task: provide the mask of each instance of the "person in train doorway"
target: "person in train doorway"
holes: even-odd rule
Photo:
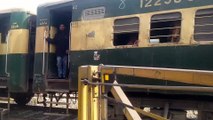
[[[56,36],[52,39],[48,37],[46,40],[48,41],[48,43],[54,44],[56,48],[56,56],[57,64],[58,74],[58,78],[63,79],[67,78],[66,77],[67,69],[67,61],[69,46],[69,36],[68,32],[67,32],[64,24],[60,24],[59,29],[55,35]]]

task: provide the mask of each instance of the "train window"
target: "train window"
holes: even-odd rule
[[[181,24],[181,14],[179,13],[165,13],[167,14],[163,14],[153,15],[151,19],[150,39],[150,43],[175,43],[179,42],[180,38]]]
[[[1,22],[0,29],[0,35],[1,39],[0,37],[1,43],[6,43],[6,39],[10,24],[10,14],[3,14],[1,15],[0,16],[0,24]]]
[[[6,43],[6,41],[8,30],[4,28],[6,28],[7,27],[3,27],[6,25],[2,25],[1,27],[0,25],[0,37],[1,43]]]
[[[195,22],[195,30],[194,37],[196,41],[213,41],[213,8],[209,9],[198,10],[196,13]]]
[[[135,17],[131,18],[119,19],[116,19],[114,22],[114,43],[113,41],[114,46],[125,45],[137,45],[138,40],[139,28],[139,18]]]

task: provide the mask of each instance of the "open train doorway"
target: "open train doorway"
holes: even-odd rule
[[[47,65],[48,65],[47,79],[50,79],[55,82],[56,81],[62,81],[67,80],[68,82],[69,70],[69,57],[70,39],[70,24],[72,20],[72,7],[68,6],[70,7],[60,7],[54,8],[50,10],[50,18],[49,35],[51,39],[49,40],[48,41],[49,45],[48,46],[48,61]]]
[[[71,89],[71,84],[70,86],[71,81],[69,77],[69,68],[68,66],[69,62],[68,57],[70,45],[70,24],[72,21],[72,9],[73,9],[71,1],[61,1],[59,2],[48,3],[38,7],[37,14],[37,25],[36,32],[37,30],[36,39],[36,48],[34,68],[35,68],[34,73],[34,79],[33,88],[34,92],[39,93],[43,93],[43,104],[50,107],[50,114],[53,114],[51,110],[52,107],[58,106],[58,105],[62,107],[66,106],[66,113],[69,112],[70,100],[70,95],[73,91]],[[66,55],[66,73],[58,72],[58,56],[62,57],[64,56],[59,55],[57,50],[62,50]],[[60,70],[63,70],[61,63],[60,65]],[[57,48],[59,43],[61,47]],[[64,34],[57,35],[62,32]],[[63,29],[63,32],[60,31]],[[57,38],[57,43],[56,41]],[[62,61],[64,60],[59,60]]]

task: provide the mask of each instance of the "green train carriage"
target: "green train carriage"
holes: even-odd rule
[[[133,2],[129,0],[124,1],[120,0],[115,1],[110,0],[94,1],[73,1],[56,4],[50,4],[38,7],[37,31],[35,59],[34,86],[35,91],[45,91],[48,80],[53,83],[56,76],[56,64],[53,45],[48,46],[44,39],[45,37],[45,33],[53,37],[56,32],[57,27],[60,23],[64,23],[70,31],[70,38],[69,69],[69,85],[65,87],[72,91],[77,91],[77,71],[79,66],[84,65],[97,65],[101,64],[112,65],[137,66],[152,67],[175,68],[201,70],[213,70],[213,53],[209,52],[213,50],[212,41],[213,36],[212,33],[212,26],[213,2],[210,0],[171,0],[165,1],[161,0],[157,1],[149,0],[137,0]],[[211,81],[205,83],[201,81],[198,83],[191,81],[172,81],[152,79],[137,79],[130,80],[125,76],[125,80],[118,82],[121,83],[129,83],[155,85],[190,85],[213,86]],[[157,93],[161,93],[161,91],[157,91]],[[198,94],[196,93],[188,93],[191,94]]]
[[[85,65],[94,65],[103,64],[110,65],[133,66],[153,67],[172,68],[186,69],[203,70],[213,70],[212,61],[212,40],[213,37],[212,32],[213,31],[212,26],[213,2],[209,0],[205,1],[193,0],[172,0],[168,1],[140,0],[132,2],[130,1],[121,1],[102,1],[91,3],[86,3],[78,6],[78,7],[73,14],[71,46],[71,51],[70,56],[72,66],[71,67],[72,80],[77,80],[77,76],[75,76],[78,66]],[[206,82],[200,81],[175,81],[152,79],[139,79],[137,78],[133,79],[126,76],[121,76],[118,79],[118,83],[148,84],[146,85],[161,85],[163,86],[172,85],[176,86],[181,85],[186,85],[195,86],[199,85],[206,86],[213,86],[211,81]],[[149,91],[151,93],[184,94],[187,92],[177,92]],[[199,93],[186,93],[192,95],[199,94]],[[177,76],[181,78],[183,76]],[[201,93],[202,95],[207,94]]]
[[[34,50],[35,34],[35,22],[36,18],[35,15],[25,10],[21,9],[12,9],[8,10],[0,11],[0,40],[1,38],[0,47],[0,76],[1,80],[0,84],[1,88],[3,88],[1,91],[5,91],[5,88],[9,88],[8,89],[11,94],[11,95],[18,104],[26,104],[30,100],[33,95],[32,90],[32,83],[33,77],[32,79],[33,69]],[[5,93],[1,92],[1,95]]]

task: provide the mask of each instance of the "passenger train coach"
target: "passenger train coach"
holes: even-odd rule
[[[118,0],[114,1],[110,0],[95,1],[75,1],[53,5],[42,6],[38,8],[37,27],[37,33],[36,40],[34,82],[40,81],[40,85],[34,84],[37,86],[42,86],[46,79],[50,79],[56,76],[55,64],[56,64],[54,53],[54,46],[50,45],[50,47],[44,40],[44,33],[48,33],[52,37],[53,37],[60,23],[64,23],[70,31],[70,41],[69,64],[70,70],[69,72],[70,90],[77,90],[77,71],[79,66],[84,65],[96,65],[100,64],[113,65],[140,66],[151,67],[178,68],[184,69],[207,70],[213,70],[212,63],[213,59],[211,51],[213,49],[212,42],[213,35],[212,34],[212,25],[213,5],[211,0],[207,0],[203,1],[199,0],[144,0],[128,1]],[[152,80],[148,79],[140,80],[131,80],[124,81],[139,84],[177,85],[188,85],[186,84],[195,85],[192,81],[179,82]],[[213,83],[204,83],[200,82],[199,85],[209,86]],[[48,63],[44,61],[48,59]]]
[[[124,1],[120,0],[112,1],[109,0],[105,1],[100,1],[92,3],[83,3],[73,10],[71,38],[70,52],[71,68],[71,80],[76,80],[78,76],[75,76],[78,66],[90,64],[93,65],[103,64],[108,65],[136,66],[151,67],[176,68],[184,69],[205,70],[213,70],[212,62],[213,60],[211,51],[213,48],[212,44],[213,34],[212,35],[213,29],[212,25],[213,21],[213,1],[209,0],[202,1],[200,0],[137,0],[133,2],[128,0]],[[212,82],[201,81],[197,83],[193,81],[175,81],[151,79],[127,79],[123,78],[118,80],[119,83],[129,83],[155,85],[195,85],[212,86]],[[176,76],[181,78],[182,76]]]
[[[213,2],[210,0],[201,1],[203,0],[135,0],[134,2],[130,0],[104,0],[100,1],[96,0],[85,1],[85,2],[79,0],[53,5],[40,6],[38,9],[36,45],[34,70],[34,84],[34,90],[40,92],[55,87],[68,89],[72,91],[77,91],[78,71],[78,67],[82,65],[97,65],[101,64],[110,65],[134,66],[153,67],[172,68],[213,71],[213,59],[211,50],[213,49],[212,43],[213,35],[212,23],[213,17]],[[48,44],[44,41],[45,35],[44,33],[53,38],[60,23],[64,23],[68,28],[70,35],[69,70],[69,79],[62,82],[62,80],[57,80],[56,75],[56,65],[54,50],[54,46]],[[191,81],[191,78],[187,81],[176,81],[153,79],[141,79],[137,78],[133,79],[128,79],[128,76],[119,76],[118,82],[121,83],[144,84],[151,85],[160,85],[164,86],[169,85],[179,86],[177,85],[192,86],[212,86],[213,82],[210,80],[201,80]],[[166,93],[161,91],[150,91],[152,93]],[[60,81],[60,85],[54,85],[55,81]],[[168,92],[168,94],[174,94],[175,92]],[[177,79],[183,77],[177,75]],[[188,93],[193,95],[198,93]],[[183,93],[176,92],[176,94],[181,94]]]
[[[110,65],[135,66],[173,68],[200,70],[213,70],[213,41],[213,0],[133,0],[93,0],[85,1],[77,0],[75,1],[68,1],[57,3],[46,4],[38,7],[37,18],[35,48],[33,63],[33,75],[29,74],[33,79],[32,88],[35,93],[44,93],[51,91],[64,89],[73,92],[77,92],[78,74],[78,67],[82,65],[97,65],[101,64]],[[68,62],[69,60],[69,71],[67,74],[68,78],[63,80],[57,78],[56,58],[54,45],[48,44],[45,39],[49,36],[53,39],[58,27],[62,23],[65,25],[70,34]],[[168,85],[213,86],[213,82],[208,82],[202,81],[198,82],[190,81],[172,81],[152,79],[130,79],[126,76],[119,76],[123,79],[118,79],[119,83],[132,83],[137,84],[160,85],[164,86]],[[18,58],[10,60],[8,64],[16,65],[24,65],[28,62]],[[19,70],[15,72],[18,77],[12,77],[12,68],[10,79],[18,82],[21,73],[28,72]],[[10,47],[11,51],[16,49],[18,43],[14,42],[13,46]],[[148,91],[155,93],[166,93],[161,91]],[[196,93],[187,93],[193,95],[199,95]],[[25,42],[19,46],[27,45]],[[26,48],[25,52],[17,52],[20,53],[27,53]],[[0,65],[6,64],[1,61]],[[203,93],[202,95],[212,95]],[[26,47],[20,47],[21,50]],[[26,81],[21,84],[26,84]],[[14,90],[17,87],[13,86]]]
[[[29,101],[33,95],[32,91],[33,73],[34,48],[35,37],[36,19],[35,15],[26,10],[20,9],[10,9],[8,10],[0,11],[0,86],[1,90],[0,95],[4,94],[5,88],[8,88],[11,93],[11,97],[13,97],[17,103],[22,104],[29,102]]]

